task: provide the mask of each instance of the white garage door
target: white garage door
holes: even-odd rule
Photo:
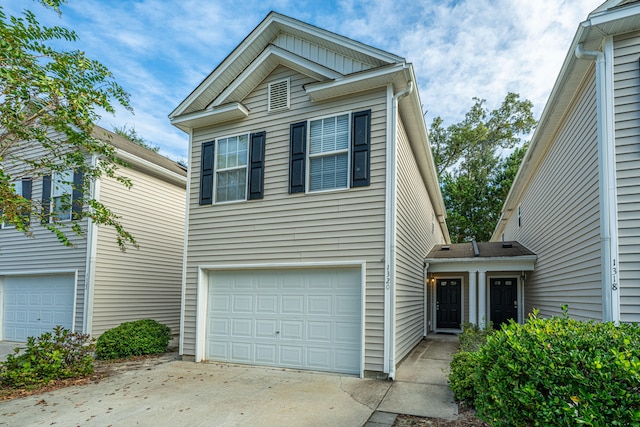
[[[209,273],[209,284],[206,341],[206,359],[212,360],[354,374],[360,374],[361,344],[361,274],[359,268],[217,271]]]
[[[39,336],[44,332],[51,331],[55,326],[60,325],[68,329],[72,328],[74,293],[74,284],[75,280],[73,275],[35,275],[33,276],[5,276],[4,281],[3,327],[3,339],[9,341],[26,342],[28,336]]]

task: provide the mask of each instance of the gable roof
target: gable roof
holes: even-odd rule
[[[202,81],[199,86],[168,115],[173,122],[175,118],[206,109],[210,104],[219,105],[223,103],[218,97],[238,78],[248,67],[259,65],[254,63],[258,57],[263,56],[258,62],[264,62],[271,59],[278,54],[285,54],[285,50],[272,49],[266,53],[267,48],[276,44],[294,44],[301,41],[307,42],[309,50],[316,50],[330,56],[334,56],[337,61],[357,61],[355,68],[360,69],[375,68],[383,65],[406,61],[400,57],[331,32],[271,11],[266,17],[225,59],[214,71]],[[337,78],[336,74],[326,68],[314,70],[327,78]],[[285,65],[292,67],[298,62],[293,57],[289,57],[291,63]],[[317,65],[311,66],[309,62],[301,67],[311,70]]]
[[[561,69],[544,109],[527,151],[514,180],[512,187],[503,205],[501,218],[496,226],[491,240],[498,240],[511,214],[515,212],[521,196],[531,180],[553,141],[556,133],[568,108],[569,108],[580,85],[593,65],[592,61],[578,59],[575,54],[578,45],[582,45],[585,50],[599,50],[605,36],[622,34],[640,29],[640,0],[608,0],[588,15],[587,20],[579,24],[577,31],[569,48]]]
[[[108,143],[115,147],[117,156],[123,160],[131,167],[135,169],[141,169],[148,173],[173,182],[186,187],[186,168],[178,163],[147,148],[133,142],[115,133],[96,125],[93,130],[92,135],[95,138]]]

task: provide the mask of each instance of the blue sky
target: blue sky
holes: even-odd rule
[[[272,10],[404,57],[414,65],[428,125],[437,114],[448,124],[461,120],[476,96],[486,100],[489,107],[497,107],[508,91],[516,92],[534,103],[536,118],[540,115],[577,27],[604,0],[329,0],[247,0],[240,2],[225,0],[70,0],[62,9],[61,18],[30,0],[0,0],[6,12],[14,14],[26,7],[35,12],[42,23],[67,27],[77,32],[80,40],[67,48],[82,50],[108,67],[122,86],[130,93],[135,115],[120,108],[116,115],[104,115],[99,125],[111,130],[115,126],[133,126],[139,134],[161,148],[161,153],[175,159],[186,159],[188,136],[170,124],[167,116],[262,20]]]

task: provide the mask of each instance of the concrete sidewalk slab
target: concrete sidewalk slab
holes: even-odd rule
[[[395,382],[379,407],[378,411],[427,417],[440,418],[448,420],[455,420],[458,414],[457,405],[454,400],[453,394],[448,386],[405,382]]]
[[[196,426],[214,425],[219,426],[257,425],[264,426],[302,425],[307,426],[363,426],[376,409],[391,386],[390,382],[327,374],[224,364],[199,364],[191,362],[173,361],[149,368],[123,372],[103,380],[99,383],[67,388],[16,400],[0,403],[0,425],[52,425],[115,426],[124,425],[169,426],[183,425]]]

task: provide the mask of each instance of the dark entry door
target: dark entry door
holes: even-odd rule
[[[461,279],[437,279],[436,284],[436,304],[437,320],[436,324],[438,329],[459,329],[461,322]]]
[[[516,287],[517,279],[513,278],[490,278],[490,305],[491,319],[494,327],[499,329],[503,323],[508,323],[509,319],[517,319],[517,289]]]

